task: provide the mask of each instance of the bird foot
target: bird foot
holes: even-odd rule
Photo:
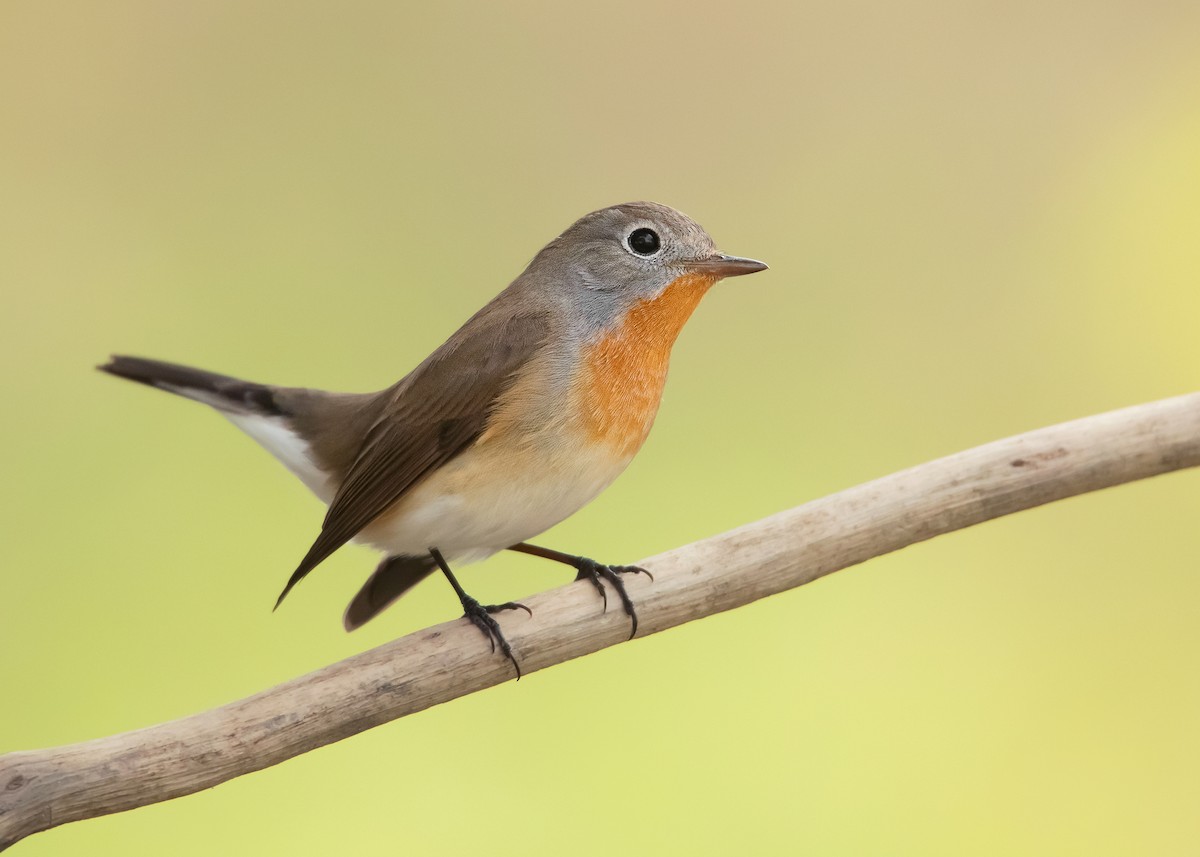
[[[607,609],[607,591],[602,581],[608,581],[619,596],[625,612],[631,619],[631,631],[629,639],[635,637],[638,626],[638,620],[635,608],[627,592],[621,575],[628,574],[645,574],[653,581],[653,576],[648,570],[635,566],[605,565],[585,557],[579,557],[575,566],[578,572],[575,580],[589,580],[603,598],[605,613]]]
[[[523,673],[510,645],[504,636],[499,624],[491,614],[506,610],[523,609],[532,617],[532,610],[525,605],[517,602],[508,602],[497,605],[482,605],[474,598],[467,596],[461,600],[465,617],[480,630],[489,641],[494,654],[498,645],[501,653],[511,661],[515,669],[518,681]]]

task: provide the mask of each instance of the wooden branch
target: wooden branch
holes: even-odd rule
[[[644,561],[657,579],[630,578],[627,586],[638,605],[642,636],[749,603],[916,542],[1058,499],[1200,464],[1200,392],[1070,422],[1006,439],[906,470]],[[420,631],[239,701],[161,725],[68,746],[0,756],[0,850],[30,834],[68,822],[118,812],[202,790],[417,711],[514,678],[508,660],[490,653],[477,630],[461,619]],[[526,599],[534,614],[505,613],[501,621],[527,673],[623,642],[628,632],[627,618],[618,609],[601,616],[593,587],[576,583]]]

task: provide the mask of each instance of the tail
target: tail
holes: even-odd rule
[[[344,626],[347,631],[354,630],[378,614],[437,568],[435,561],[429,553],[419,556],[398,555],[386,557],[350,603],[343,617]]]
[[[216,409],[278,459],[312,491],[327,504],[332,498],[336,485],[332,480],[330,462],[317,456],[312,444],[310,431],[319,416],[325,415],[328,422],[345,416],[344,411],[331,406],[338,398],[320,392],[269,386],[171,363],[128,356],[113,356],[109,363],[97,367],[101,371],[202,402]]]
[[[273,455],[325,503],[331,503],[340,480],[358,454],[359,442],[346,443],[365,437],[389,398],[380,394],[337,394],[314,390],[269,386],[171,363],[135,357],[115,355],[98,370],[211,405]],[[435,568],[431,557],[404,557],[391,557],[382,564],[347,611],[345,622],[348,630],[368,620]],[[277,604],[303,575],[293,575]]]
[[[289,417],[290,415],[277,398],[275,388],[177,364],[131,356],[114,355],[108,363],[97,367],[100,371],[180,395],[209,405],[229,415],[239,415],[267,417]]]

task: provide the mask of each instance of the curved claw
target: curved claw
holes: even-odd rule
[[[491,653],[495,653],[498,644],[502,654],[510,660],[514,667],[518,681],[522,676],[522,671],[509,643],[504,636],[498,622],[490,616],[491,612],[506,609],[524,608],[532,614],[527,606],[512,602],[503,605],[483,606],[473,599],[469,598],[463,601],[464,611],[464,616],[484,634],[491,644]]]
[[[649,570],[635,566],[622,566],[617,569],[621,573],[627,573],[644,574],[649,578],[652,583],[655,579],[654,576]]]
[[[637,632],[638,622],[636,611],[618,571],[610,568],[606,568],[599,573],[614,586],[626,612],[631,620],[631,631],[629,639],[633,639]]]
[[[510,610],[521,609],[526,611],[528,615],[532,618],[533,614],[532,610],[525,604],[518,602],[507,602],[502,604],[485,606],[483,609],[489,614],[505,610]]]
[[[599,593],[602,597],[603,603],[602,613],[607,613],[607,592],[600,579],[600,575],[597,569],[597,564],[593,563],[585,568],[580,568],[576,577],[576,581],[583,580],[589,581]]]
[[[648,571],[636,566],[608,566],[586,558],[580,558],[578,569],[577,579],[588,579],[601,594],[604,600],[604,612],[607,612],[607,591],[600,579],[608,581],[616,591],[631,622],[631,631],[629,639],[633,639],[638,629],[638,619],[634,605],[627,592],[621,574],[645,574],[653,580],[653,575]]]
[[[491,629],[487,623],[472,615],[466,615],[466,618],[474,624],[483,634],[490,644],[491,653],[494,654],[496,650],[496,641]]]

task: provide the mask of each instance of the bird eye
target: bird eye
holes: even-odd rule
[[[660,249],[660,238],[654,230],[645,227],[634,230],[626,239],[630,250],[641,256],[652,256]]]

